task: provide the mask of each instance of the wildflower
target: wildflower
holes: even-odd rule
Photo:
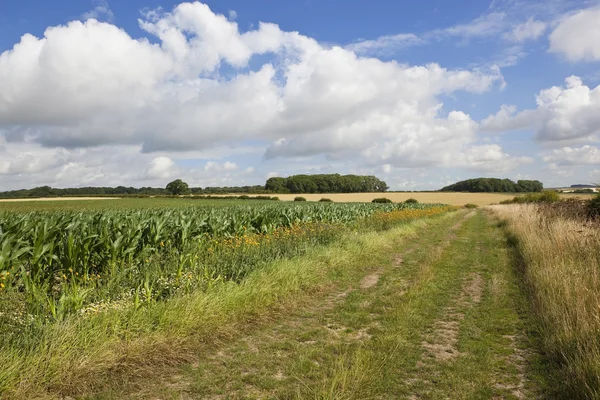
[[[5,287],[4,283],[0,283],[0,288],[4,289],[3,288]]]

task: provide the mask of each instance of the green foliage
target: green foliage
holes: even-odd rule
[[[372,203],[392,203],[392,200],[391,200],[387,198],[376,198],[372,200]]]
[[[294,200],[295,201],[299,202],[303,202],[307,201],[307,199],[303,197],[297,196],[299,197],[295,197]]]
[[[342,175],[336,174],[321,174],[319,175],[296,175],[285,178],[275,177],[268,179],[265,186],[265,190],[277,193],[346,193],[369,192],[385,192],[388,188],[386,183],[373,176]]]
[[[586,189],[577,189],[573,191],[573,193],[582,194],[590,194],[595,193],[593,189],[589,188],[584,188]]]
[[[410,198],[404,201],[405,204],[417,204],[419,203],[418,200],[417,200],[413,198]]]
[[[478,205],[470,203],[468,203],[464,205],[465,208],[470,209],[478,208]]]
[[[362,203],[327,206],[319,204],[294,205],[289,203],[263,205],[211,207],[188,207],[90,212],[66,211],[52,212],[0,213],[0,273],[8,272],[10,279],[2,282],[6,286],[31,296],[31,302],[37,304],[47,302],[39,300],[48,295],[56,296],[56,301],[65,293],[72,299],[81,299],[85,292],[74,292],[71,286],[72,280],[86,279],[88,285],[102,285],[96,279],[117,276],[119,280],[136,281],[138,286],[151,265],[167,265],[166,259],[177,258],[182,265],[191,265],[190,255],[206,253],[206,244],[217,238],[231,238],[248,235],[269,235],[282,228],[291,228],[299,224],[313,223],[343,225],[370,216],[379,211],[401,210],[405,208],[428,209],[429,205],[408,206],[400,204],[366,204]],[[240,276],[239,272],[228,271],[226,276]],[[237,269],[243,267],[246,262],[239,261]]]
[[[516,183],[509,179],[487,178],[478,178],[458,182],[454,184],[444,187],[439,191],[454,192],[496,192],[507,193],[530,192],[541,192],[543,189],[543,185],[541,182],[533,180],[519,180]]]
[[[166,190],[173,195],[179,195],[186,194],[190,192],[188,184],[179,179],[176,180],[171,182],[166,186]]]
[[[591,200],[590,199],[587,205],[587,216],[593,219],[597,219],[600,215],[600,194],[595,195]]]
[[[501,204],[512,204],[535,203],[552,203],[562,201],[557,191],[548,190],[540,193],[531,193],[521,196],[514,197],[512,200],[505,200],[499,203]]]
[[[252,199],[259,200],[272,200],[277,201],[280,199],[277,197],[273,197],[269,196],[259,195],[260,196],[256,196]]]
[[[327,198],[322,198],[318,201],[321,202],[333,202],[331,199]]]

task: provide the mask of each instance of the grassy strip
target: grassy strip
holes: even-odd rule
[[[409,240],[402,232],[392,230],[377,237],[378,243],[368,250],[368,271],[348,264],[337,290],[327,296],[313,296],[319,300],[292,311],[263,327],[236,338],[199,349],[199,360],[175,373],[166,374],[156,383],[135,394],[132,398],[160,397],[239,398],[329,399],[414,398],[532,398],[539,392],[538,359],[521,348],[529,345],[524,335],[526,319],[522,314],[525,301],[519,290],[501,230],[490,224],[481,212],[465,220],[465,211],[448,218],[440,218]],[[424,344],[426,341],[455,349],[452,357],[438,359]],[[104,392],[98,399],[129,398],[120,392]]]
[[[70,318],[49,326],[40,333],[35,351],[25,352],[17,348],[4,349],[0,355],[0,393],[13,398],[52,397],[52,393],[59,395],[78,395],[95,391],[106,385],[124,385],[138,376],[147,374],[158,367],[188,361],[190,352],[198,343],[226,338],[248,325],[252,325],[268,318],[275,310],[282,310],[309,299],[316,293],[327,290],[335,280],[344,280],[348,275],[369,265],[372,253],[378,251],[396,235],[408,235],[430,222],[421,220],[413,222],[387,233],[349,233],[334,246],[314,249],[302,257],[276,262],[251,274],[240,284],[218,281],[204,291],[173,298],[168,301],[152,303],[140,309],[115,309],[81,318]]]
[[[533,205],[494,206],[493,211],[507,226],[510,241],[516,246],[521,263],[527,293],[531,300],[533,312],[536,317],[536,330],[541,339],[543,349],[550,362],[549,367],[559,379],[553,398],[600,398],[600,301],[600,232],[597,227],[587,226],[579,221],[545,214],[543,209]]]

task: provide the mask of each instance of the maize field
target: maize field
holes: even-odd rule
[[[218,280],[240,281],[251,271],[272,260],[299,255],[311,247],[332,242],[344,230],[367,226],[371,229],[386,229],[393,223],[445,212],[450,208],[440,205],[416,204],[279,204],[239,205],[220,207],[171,207],[155,209],[86,211],[0,212],[0,326],[3,318],[11,325],[22,323],[1,301],[2,297],[22,306],[19,315],[42,316],[51,320],[59,320],[76,312],[87,313],[131,303],[136,307],[204,287]]]

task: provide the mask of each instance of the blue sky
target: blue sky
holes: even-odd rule
[[[207,1],[203,2],[71,0],[56,2],[25,0],[0,4],[0,190],[47,185],[62,187],[101,185],[162,186],[174,178],[182,178],[195,186],[224,186],[261,184],[270,176],[323,172],[373,174],[387,181],[392,190],[436,189],[456,180],[481,176],[539,179],[548,187],[600,181],[600,1],[553,0],[541,2],[518,0],[472,1],[340,1],[336,0],[274,1]]]

